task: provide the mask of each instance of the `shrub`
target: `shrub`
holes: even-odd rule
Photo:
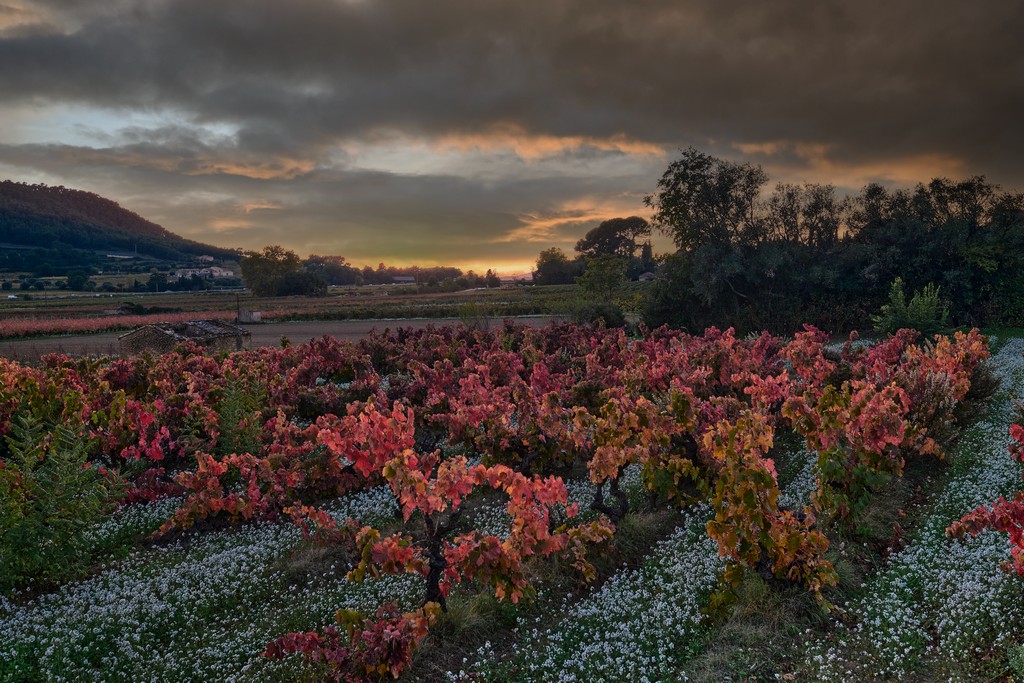
[[[6,592],[24,585],[31,580],[56,580],[76,575],[90,558],[83,532],[112,510],[121,485],[108,471],[87,462],[88,440],[65,424],[48,431],[37,418],[21,415],[12,422],[10,432],[6,438],[11,457],[0,462],[0,591]]]
[[[491,317],[492,314],[489,307],[475,301],[471,301],[464,304],[459,305],[457,311],[460,322],[470,328],[480,330],[486,331],[490,329]]]
[[[1008,649],[1008,663],[1011,671],[1019,677],[1024,678],[1024,644],[1011,645]]]
[[[377,681],[396,679],[410,663],[414,649],[426,636],[430,627],[437,619],[441,608],[435,603],[429,603],[420,610],[402,614],[394,601],[380,606],[374,618],[367,618],[352,610],[339,610],[335,616],[339,627],[329,626],[321,633],[313,632],[284,634],[267,645],[263,656],[280,659],[299,652],[324,680],[332,682]]]
[[[259,410],[266,402],[266,393],[263,387],[256,384],[249,385],[238,378],[230,378],[227,382],[217,411],[220,433],[215,450],[219,456],[234,453],[257,453],[261,447],[260,438],[263,425]]]
[[[573,306],[570,311],[570,316],[573,322],[578,324],[603,323],[605,327],[614,328],[624,327],[626,323],[624,311],[618,306],[610,303],[585,302]]]
[[[931,283],[927,284],[923,290],[916,291],[908,304],[906,300],[902,278],[896,277],[890,288],[888,303],[882,305],[879,315],[871,317],[875,330],[887,334],[892,334],[901,329],[908,328],[916,329],[925,335],[931,335],[948,326],[948,308],[940,298],[940,288]]]

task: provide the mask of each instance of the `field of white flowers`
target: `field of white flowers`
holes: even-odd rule
[[[370,612],[390,598],[411,606],[418,579],[409,575],[349,583],[342,567],[321,566],[309,574],[296,573],[294,557],[304,548],[300,532],[288,523],[276,523],[188,535],[174,543],[145,547],[100,569],[89,578],[28,599],[0,599],[0,681],[278,681],[302,676],[298,660],[271,661],[261,656],[267,642],[285,631],[323,628],[337,609],[345,607]],[[893,554],[839,612],[832,626],[807,633],[805,651],[786,667],[796,679],[830,681],[905,678],[921,671],[940,671],[954,679],[979,680],[979,661],[1006,662],[1024,638],[1024,581],[998,569],[1009,550],[1005,535],[989,532],[967,541],[948,540],[944,528],[965,513],[1020,487],[1020,467],[1006,454],[1012,399],[1024,397],[1024,339],[1005,339],[990,363],[1003,383],[984,420],[969,427],[956,446],[941,494],[931,502],[905,548]],[[704,611],[724,563],[704,529],[709,510],[700,506],[679,514],[669,535],[650,547],[640,562],[624,567],[586,595],[569,597],[540,591],[536,608],[525,612],[499,642],[473,646],[446,676],[450,681],[652,682],[686,680],[682,669],[717,627]],[[115,547],[122,539],[143,538],[169,517],[177,500],[129,507],[93,530],[89,540],[98,547]],[[330,510],[337,518],[384,524],[398,512],[391,490],[383,487],[340,498]],[[805,503],[814,485],[813,456],[803,451],[792,453],[792,476],[783,485],[783,498],[789,506]],[[508,516],[499,505],[475,511],[474,524],[490,533],[508,532]],[[592,490],[586,481],[569,483],[570,498],[585,507]],[[639,470],[628,470],[624,488],[640,496]]]
[[[21,606],[0,602],[0,658],[11,668],[6,680],[93,681],[252,681],[285,679],[287,666],[260,657],[268,640],[292,628],[316,628],[331,623],[336,610],[344,606],[372,612],[379,603],[408,594],[414,583],[414,576],[392,576],[357,584],[347,582],[341,569],[302,586],[290,581],[281,562],[303,539],[293,524],[256,524],[239,530],[205,533],[182,541],[137,552],[90,579],[72,584]],[[377,488],[341,499],[330,510],[339,517],[372,520],[393,516],[398,508],[388,488]],[[156,529],[169,515],[174,506],[167,501],[128,509],[97,530],[96,535],[123,533],[129,528],[140,536]]]
[[[890,558],[888,565],[868,582],[860,599],[845,607],[856,620],[852,628],[838,624],[835,633],[815,641],[809,649],[807,667],[813,680],[839,681],[876,676],[898,679],[937,662],[949,670],[953,679],[976,680],[977,673],[956,666],[956,662],[987,655],[990,649],[1010,646],[1015,653],[1024,634],[1024,580],[1000,570],[999,563],[1010,555],[1006,535],[988,530],[972,540],[957,541],[946,538],[945,528],[966,513],[1020,488],[1021,467],[1007,455],[1012,400],[1024,398],[1024,339],[1008,339],[989,362],[1002,381],[1001,390],[994,398],[987,419],[971,427],[963,435],[952,460],[948,481],[909,546]]]

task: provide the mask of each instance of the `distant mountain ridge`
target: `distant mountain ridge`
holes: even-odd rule
[[[106,198],[93,193],[59,186],[34,185],[7,180],[0,182],[0,242],[49,249],[62,246],[85,250],[135,253],[161,259],[176,259],[206,255],[222,258],[238,258],[235,250],[205,244],[181,237]]]

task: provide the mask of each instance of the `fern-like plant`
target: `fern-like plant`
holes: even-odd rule
[[[887,304],[882,305],[879,316],[871,316],[875,331],[891,335],[900,329],[909,328],[915,329],[927,336],[937,333],[948,326],[948,306],[940,299],[940,288],[932,283],[927,284],[922,290],[915,291],[909,303],[907,302],[902,278],[897,277],[891,285]]]
[[[116,475],[88,462],[89,440],[81,433],[65,425],[59,425],[50,431],[36,416],[21,414],[13,421],[6,442],[10,456],[0,462],[0,592],[7,592],[36,580],[57,580],[72,577],[81,571],[90,559],[90,550],[85,537],[86,530],[112,511],[120,494],[121,484]]]
[[[258,453],[261,446],[261,435],[263,424],[260,411],[266,401],[266,390],[258,384],[246,382],[239,378],[231,378],[226,383],[223,395],[217,410],[220,433],[215,450],[218,455],[225,455],[236,453]]]

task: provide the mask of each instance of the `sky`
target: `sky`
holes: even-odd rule
[[[576,241],[605,218],[650,214],[642,202],[681,148],[692,146],[723,158],[761,164],[774,182],[826,182],[853,193],[869,181],[904,187],[939,176],[960,178],[981,173],[1008,189],[1024,189],[1024,4],[1014,0],[770,0],[219,0],[0,0],[0,178],[78,188],[101,194],[180,235],[220,246],[254,249],[277,243],[300,254],[340,254],[356,264],[447,265],[509,273],[527,272],[541,250],[556,246],[571,252]]]

